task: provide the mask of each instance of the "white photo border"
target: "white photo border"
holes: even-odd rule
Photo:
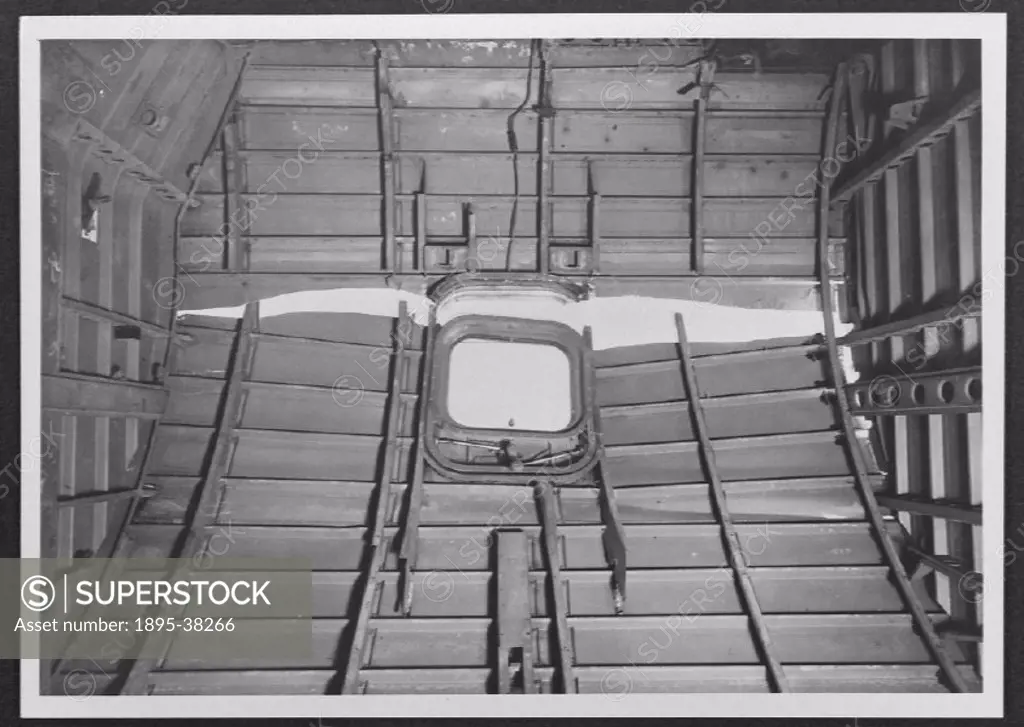
[[[163,16],[160,35],[176,39],[517,39],[534,37],[621,38],[670,38],[672,27],[699,28],[699,38],[929,38],[981,40],[983,72],[982,157],[982,270],[1001,274],[983,274],[985,306],[983,321],[983,494],[986,519],[982,534],[985,593],[983,611],[986,637],[983,652],[984,693],[972,694],[849,694],[827,693],[747,694],[631,694],[611,699],[604,695],[521,695],[209,696],[95,696],[77,700],[62,696],[41,696],[38,660],[21,661],[22,718],[241,717],[309,718],[313,726],[333,717],[537,716],[834,717],[883,717],[984,718],[1003,717],[1003,549],[1005,278],[1006,47],[1006,14],[957,12],[953,13],[749,14],[674,14],[312,15],[284,16],[221,15]],[[21,366],[22,450],[27,452],[41,427],[41,67],[40,40],[131,37],[142,20],[140,16],[22,16],[20,30],[21,167]],[[40,476],[37,468],[22,473],[21,546],[24,559],[40,556]]]

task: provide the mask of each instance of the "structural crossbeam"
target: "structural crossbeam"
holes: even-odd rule
[[[697,435],[705,472],[711,485],[712,503],[721,526],[727,554],[756,637],[758,646],[775,690],[781,692],[790,692],[789,684],[773,644],[749,571],[749,563],[727,505],[725,490],[719,474],[696,376],[696,368],[691,357],[682,314],[677,313],[675,317],[684,380],[694,430]]]
[[[373,527],[370,543],[371,554],[363,586],[363,591],[344,674],[342,689],[342,694],[356,694],[359,688],[359,673],[362,668],[370,620],[380,585],[378,576],[387,553],[386,548],[382,547],[383,537],[391,491],[392,477],[395,464],[401,406],[402,376],[406,359],[402,337],[408,325],[408,314],[406,302],[402,301],[399,308],[392,354],[392,365],[387,408],[385,451],[373,511]]]
[[[547,581],[554,615],[555,634],[558,648],[558,665],[563,693],[577,693],[577,685],[573,668],[573,658],[572,635],[568,621],[568,607],[564,582],[561,572],[561,562],[555,497],[552,486],[549,482],[543,481],[535,486],[535,494],[541,522],[543,547],[548,575]]]
[[[614,488],[607,475],[607,469],[604,465],[604,452],[600,414],[600,407],[595,405],[593,410],[594,426],[599,448],[598,463],[598,471],[601,515],[604,528],[602,539],[608,564],[612,571],[612,586],[616,612],[621,613],[624,609],[627,592],[627,553],[625,533],[617,507]],[[585,350],[589,360],[593,360],[593,340],[591,327],[587,326],[584,331]],[[588,383],[591,400],[597,402],[596,383],[593,379],[593,367],[592,363],[586,367],[590,378]]]

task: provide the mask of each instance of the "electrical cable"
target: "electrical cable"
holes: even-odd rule
[[[532,73],[535,57],[540,41],[535,39],[531,41],[525,96],[520,105],[513,110],[507,119],[507,136],[509,148],[512,155],[514,187],[514,195],[510,219],[509,235],[506,256],[505,272],[510,271],[512,247],[515,236],[515,231],[518,213],[518,206],[520,194],[520,184],[518,168],[518,145],[514,126],[516,117],[524,110],[529,101],[532,94]]]

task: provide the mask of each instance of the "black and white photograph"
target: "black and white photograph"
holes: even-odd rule
[[[1003,694],[1003,568],[1019,551],[1003,524],[1004,289],[1024,261],[1005,233],[1006,17],[977,7],[880,23],[871,15],[727,14],[727,0],[701,0],[673,15],[459,16],[438,0],[415,16],[190,16],[190,0],[164,0],[139,17],[22,18],[20,46],[22,385],[22,558],[52,559],[114,578],[157,562],[168,587],[249,573],[252,594],[205,615],[158,596],[104,636],[92,652],[75,632],[21,666],[23,714],[40,717],[304,717],[314,726],[342,716],[1001,716]],[[272,584],[261,606],[256,571]]]

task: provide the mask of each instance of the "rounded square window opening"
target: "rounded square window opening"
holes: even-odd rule
[[[466,428],[523,431],[556,432],[567,428],[573,420],[572,382],[571,363],[564,350],[554,345],[467,337],[454,344],[451,349],[448,369],[447,402],[448,415],[457,424]]]

